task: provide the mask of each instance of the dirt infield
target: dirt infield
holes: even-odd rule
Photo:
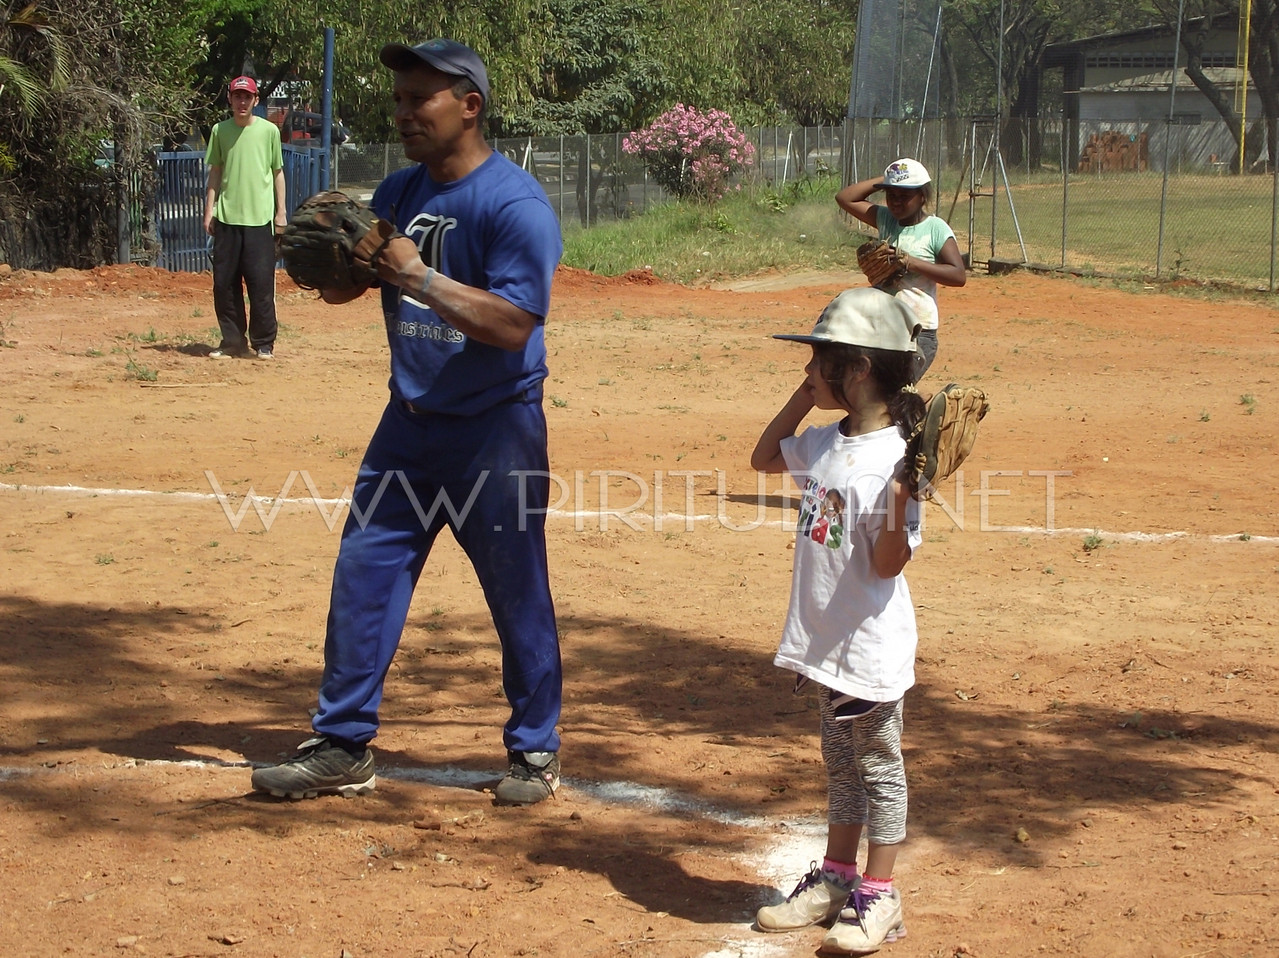
[[[375,298],[331,308],[280,281],[281,338],[274,363],[204,358],[215,338],[208,278],[124,268],[0,277],[0,751],[0,931],[12,955],[305,956],[595,956],[759,958],[813,955],[821,930],[769,937],[749,930],[750,917],[821,855],[824,797],[813,697],[791,696],[787,676],[771,665],[789,584],[791,487],[746,465],[758,432],[798,381],[805,349],[767,334],[808,329],[825,302],[857,276],[762,277],[727,289],[685,289],[638,273],[610,280],[561,269],[549,326],[551,459],[561,492],[548,534],[565,660],[564,786],[557,800],[527,810],[495,808],[486,792],[502,766],[497,646],[477,584],[455,544],[442,538],[423,576],[384,702],[377,791],[366,799],[283,803],[247,794],[250,763],[273,762],[303,739],[319,675],[329,582],[348,487],[386,396],[386,344]],[[1075,955],[1250,958],[1279,955],[1279,661],[1279,515],[1274,464],[1279,453],[1279,313],[1262,306],[1123,292],[1066,280],[1012,274],[944,292],[940,358],[924,384],[977,383],[993,402],[973,459],[927,515],[924,547],[907,569],[920,616],[919,683],[906,700],[911,837],[898,863],[909,937],[884,949],[890,957]]]

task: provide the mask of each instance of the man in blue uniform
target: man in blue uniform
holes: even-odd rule
[[[501,642],[503,685],[512,713],[503,730],[508,770],[494,792],[499,803],[529,805],[553,795],[559,783],[558,734],[562,681],[558,636],[548,580],[544,525],[549,495],[549,469],[541,387],[547,374],[543,331],[553,275],[562,249],[558,220],[537,181],[487,145],[482,132],[489,87],[485,66],[473,49],[441,38],[412,47],[390,43],[379,57],[394,73],[395,120],[410,167],[390,175],[373,194],[373,208],[407,235],[390,243],[379,260],[380,290],[390,349],[390,400],[363,459],[335,567],[315,734],[292,759],[252,773],[254,789],[298,799],[324,793],[363,794],[375,786],[374,759],[367,743],[376,735],[383,684],[403,629],[415,585],[437,533],[447,524],[475,568]],[[347,302],[365,291],[324,294],[327,302]]]

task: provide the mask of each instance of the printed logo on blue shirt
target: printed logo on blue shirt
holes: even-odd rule
[[[458,225],[456,219],[423,212],[414,217],[405,230],[406,235],[413,239],[419,249],[422,261],[427,265],[439,271],[443,261],[443,246],[447,233]],[[405,291],[401,297],[425,309],[429,308]]]

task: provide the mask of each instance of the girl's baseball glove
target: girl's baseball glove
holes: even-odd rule
[[[929,399],[924,417],[915,426],[906,447],[905,465],[907,470],[906,485],[912,497],[918,500],[932,499],[938,485],[955,472],[970,453],[975,443],[979,423],[990,409],[983,390],[975,387],[962,387],[952,382]]]
[[[904,275],[907,271],[903,263],[897,256],[892,246],[883,240],[875,239],[861,244],[856,251],[859,267],[866,275],[872,286],[880,287],[890,284]]]

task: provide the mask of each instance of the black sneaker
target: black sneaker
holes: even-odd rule
[[[318,736],[299,745],[298,754],[283,763],[254,770],[251,779],[252,788],[275,796],[294,799],[313,798],[321,794],[339,794],[347,798],[372,792],[376,784],[372,749],[366,748],[362,756],[358,758],[335,744],[326,736]]]
[[[509,766],[505,776],[494,790],[496,802],[506,805],[531,805],[553,796],[560,783],[560,763],[556,752],[518,752],[508,751]]]

